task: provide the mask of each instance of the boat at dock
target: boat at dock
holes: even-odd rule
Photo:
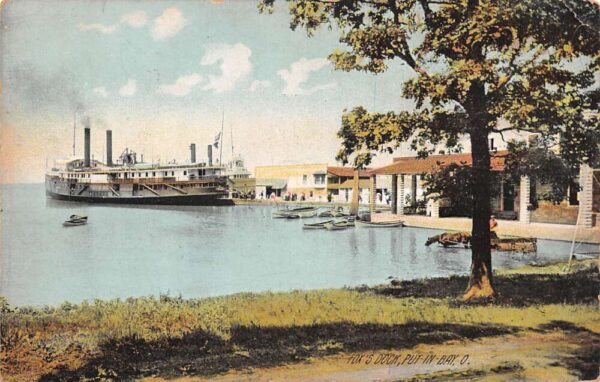
[[[318,214],[319,217],[342,217],[349,216],[349,214],[345,213],[342,207],[332,207],[323,211]]]
[[[349,217],[349,218],[338,221],[333,221],[324,225],[327,230],[341,230],[349,228],[355,227],[355,220],[353,217]]]
[[[272,218],[288,218],[289,216],[296,215],[300,218],[304,218],[313,217],[317,215],[317,207],[294,207],[296,208],[291,208],[279,209],[272,212]]]
[[[326,220],[328,221],[324,221],[315,223],[308,223],[303,225],[303,228],[306,229],[323,229],[327,228],[324,226],[329,223],[333,223],[333,220]]]
[[[180,165],[174,161],[165,164],[145,163],[142,155],[139,161],[136,152],[126,148],[116,162],[112,163],[112,132],[108,129],[106,137],[107,150],[106,164],[90,158],[90,128],[85,128],[85,147],[84,158],[73,157],[56,162],[52,169],[46,173],[45,180],[46,194],[52,198],[61,200],[92,203],[164,205],[233,205],[232,201],[228,199],[227,180],[224,166],[212,164],[212,150],[210,145],[208,151],[208,163],[196,163],[195,143],[191,145],[191,162]]]
[[[384,228],[403,227],[404,225],[403,221],[390,221],[372,222],[360,220],[357,220],[356,223],[359,226],[369,228]]]

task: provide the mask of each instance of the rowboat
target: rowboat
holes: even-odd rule
[[[340,223],[332,222],[324,225],[324,227],[328,230],[343,230],[349,228],[350,226],[344,223]]]
[[[289,215],[297,215],[302,218],[305,217],[312,217],[316,216],[317,211],[317,207],[296,207],[298,208],[293,208],[279,209],[272,212],[272,218],[285,218]]]
[[[318,216],[319,217],[332,217],[333,215],[333,211],[331,210],[326,210],[324,211],[319,213]]]
[[[87,216],[71,215],[67,221],[63,222],[63,226],[76,226],[83,225],[87,224]]]
[[[325,224],[332,223],[333,223],[333,220],[326,220],[328,221],[324,221],[315,223],[304,224],[303,228],[306,229],[326,229]]]
[[[340,230],[352,227],[356,226],[355,225],[355,220],[352,218],[351,218],[339,221],[333,221],[329,223],[325,224],[325,228],[329,230]]]
[[[362,227],[373,228],[383,228],[402,227],[403,225],[403,221],[391,221],[371,222],[359,220],[358,221],[357,219],[356,224]]]

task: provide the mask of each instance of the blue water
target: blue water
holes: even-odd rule
[[[471,251],[463,249],[444,249],[436,246],[424,247],[426,237],[437,234],[439,230],[411,228],[385,229],[356,228],[343,231],[302,230],[302,224],[316,219],[286,220],[271,218],[272,207],[258,206],[211,207],[133,207],[99,206],[57,201],[46,198],[43,185],[6,185],[2,187],[2,241],[0,293],[15,305],[54,305],[64,301],[79,302],[83,300],[135,297],[167,293],[188,298],[222,295],[245,291],[310,289],[384,283],[389,276],[407,279],[468,273]],[[538,254],[496,253],[493,259],[495,268],[515,267],[521,264],[568,258],[570,243],[540,240]],[[89,215],[89,225],[76,227],[63,227],[62,222],[71,214]],[[578,251],[587,251],[585,246]]]

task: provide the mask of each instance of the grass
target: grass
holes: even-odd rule
[[[275,365],[338,352],[392,347],[396,344],[415,344],[421,342],[441,342],[451,339],[500,335],[537,327],[560,321],[593,331],[600,327],[595,294],[588,296],[590,288],[584,289],[585,295],[572,294],[568,304],[552,302],[551,293],[565,293],[564,285],[572,285],[571,289],[579,289],[581,282],[564,275],[552,280],[561,282],[560,287],[546,293],[539,303],[522,306],[510,303],[482,305],[456,304],[453,283],[464,287],[467,282],[459,278],[425,280],[402,283],[398,286],[356,290],[340,289],[251,294],[245,293],[215,298],[185,300],[179,297],[165,296],[106,301],[99,300],[77,304],[65,303],[58,307],[10,307],[4,299],[0,300],[2,341],[0,356],[0,371],[8,380],[33,375],[67,379],[82,376],[96,378],[117,375],[139,376],[156,374],[171,376],[199,373],[218,373],[232,368]],[[597,269],[592,270],[582,261],[575,266],[590,284],[597,287]],[[509,285],[519,281],[519,272],[505,271],[498,278]],[[533,267],[541,274],[551,274],[563,264],[553,264],[548,267]]]

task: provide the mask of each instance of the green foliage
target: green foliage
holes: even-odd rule
[[[529,145],[525,142],[519,141],[510,141],[508,144],[509,154],[506,159],[506,172],[512,179],[515,184],[518,184],[521,176],[529,176],[533,184],[538,183],[545,187],[546,192],[536,192],[536,200],[533,201],[535,206],[537,200],[544,200],[559,203],[568,198],[568,190],[569,186],[578,173],[578,169],[574,165],[570,165],[566,159],[550,150],[547,145],[542,142],[533,145]]]
[[[427,196],[436,199],[444,198],[449,200],[452,209],[452,215],[457,216],[471,216],[473,205],[474,184],[472,167],[463,163],[459,164],[455,163],[451,163],[442,167],[440,171],[432,174],[425,174],[424,179],[424,185]],[[497,194],[500,189],[500,175],[494,173],[490,180],[489,186],[493,195]]]
[[[312,37],[320,26],[338,26],[342,48],[335,48],[329,57],[337,69],[347,71],[355,70],[381,73],[387,69],[389,62],[398,60],[414,70],[414,75],[402,83],[402,96],[415,100],[416,108],[410,112],[370,113],[361,106],[345,112],[339,134],[343,145],[337,157],[344,162],[353,161],[356,166],[365,166],[376,153],[390,151],[407,142],[422,155],[433,152],[438,144],[456,148],[461,136],[478,131],[485,134],[510,130],[537,132],[550,136],[559,135],[562,152],[570,156],[570,161],[595,162],[599,160],[598,82],[594,82],[594,75],[600,67],[600,9],[589,1],[559,0],[466,0],[454,1],[420,0],[346,0],[332,1],[299,0],[288,2],[292,29],[303,28]],[[263,0],[258,5],[262,13],[272,10],[275,0]],[[499,128],[498,121],[509,121],[508,127]]]

